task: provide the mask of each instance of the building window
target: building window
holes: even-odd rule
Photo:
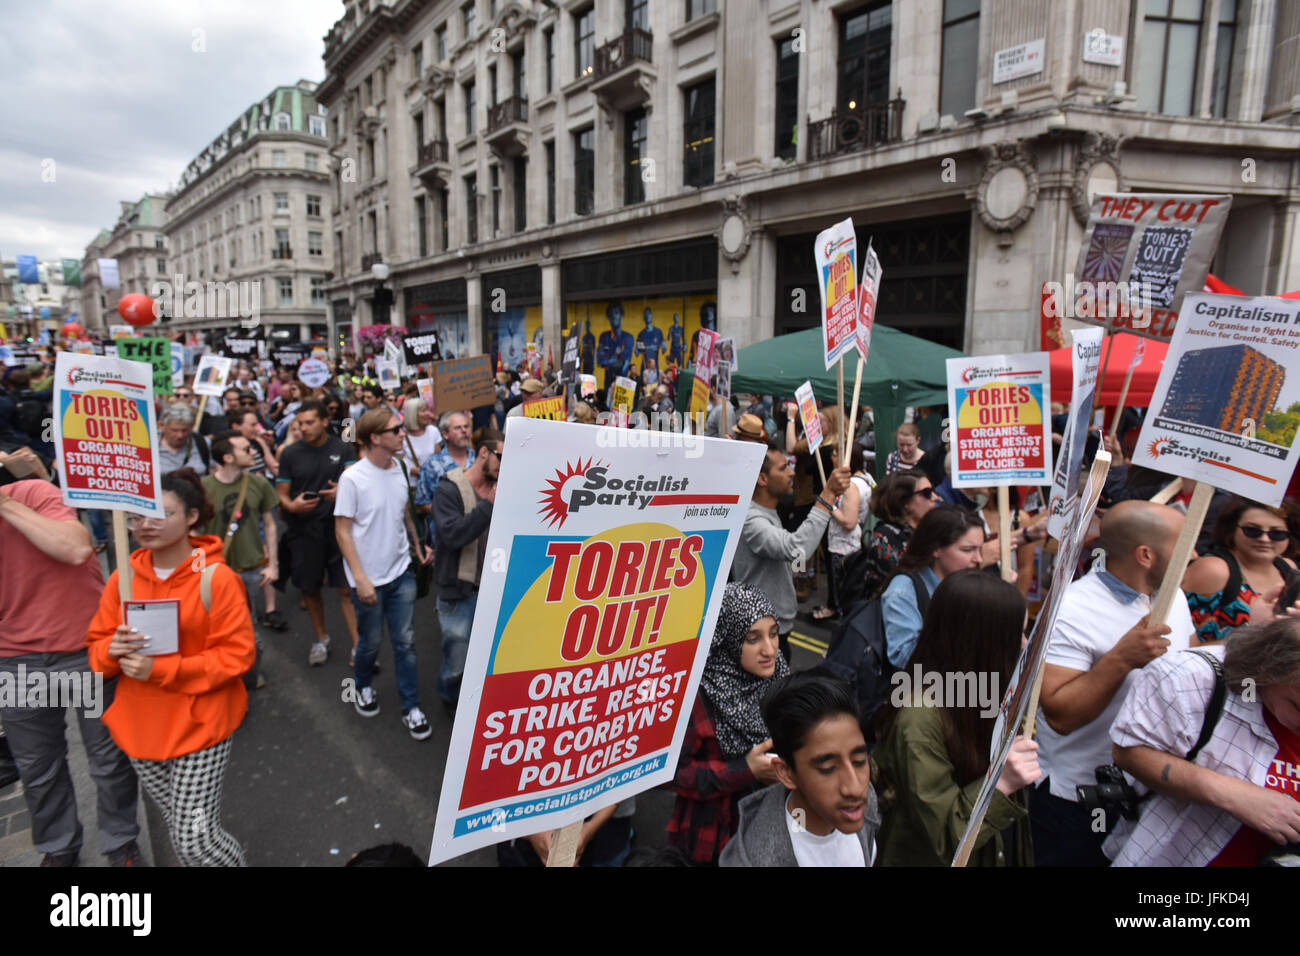
[[[368,174],[368,178],[373,179],[377,176],[376,159],[374,142],[374,138],[367,138],[365,145]]]
[[[939,111],[941,115],[949,115],[960,118],[975,105],[979,41],[979,0],[944,0]]]
[[[574,33],[576,77],[588,76],[593,71],[594,55],[594,39],[595,17],[594,8],[589,8],[583,12],[574,14]]]
[[[413,116],[413,121],[417,148],[423,146],[425,142],[424,114],[420,113]]]
[[[282,277],[277,279],[278,285],[279,305],[284,306],[293,306],[293,285],[292,278]]]
[[[273,168],[287,168],[287,158],[285,150],[272,150],[272,164]]]
[[[310,231],[307,237],[309,256],[318,257],[323,256],[323,233],[316,231]]]
[[[1145,0],[1142,49],[1137,102],[1139,109],[1173,115],[1192,115],[1197,76],[1197,63],[1201,37],[1202,0]]]
[[[275,214],[288,214],[290,210],[289,207],[289,194],[286,192],[274,192]]]
[[[625,9],[625,29],[633,29],[648,30],[648,0],[626,0]]]
[[[700,187],[712,184],[714,179],[715,89],[715,79],[709,79],[685,90],[685,123],[684,134],[685,148],[684,183],[689,186]]]
[[[161,274],[166,271],[166,259],[162,258],[158,258],[156,261],[157,272]],[[231,265],[233,266],[234,262],[232,261]],[[232,254],[233,252],[233,246],[232,248]]]
[[[717,0],[687,0],[687,21],[689,21],[708,14],[716,12],[717,8]]]
[[[313,276],[310,281],[311,285],[311,305],[325,305],[327,301],[323,277],[319,276]]]
[[[642,163],[646,156],[647,115],[645,109],[639,109],[625,113],[624,124],[624,204],[629,205],[642,202],[646,199]]]
[[[471,82],[464,85],[465,105],[465,126],[467,135],[473,135],[477,133],[476,116],[476,90],[475,83]]]
[[[475,3],[471,2],[466,4],[462,8],[462,18],[465,39],[472,39],[476,33],[477,25]]]
[[[798,89],[800,53],[796,50],[794,38],[788,38],[777,43],[777,56],[775,108],[775,156],[788,160],[796,159],[797,150],[798,108]]]
[[[378,242],[377,213],[371,210],[367,215],[367,222],[370,240],[371,253],[379,254]]]
[[[373,74],[367,76],[364,81],[365,100],[367,106],[373,105],[373,91],[374,89]]]
[[[157,249],[163,249],[165,248],[163,235],[159,234],[155,234],[154,241],[154,247]]]
[[[417,79],[420,78],[423,72],[423,45],[421,41],[411,50],[412,76]]]
[[[500,167],[493,164],[490,168],[490,185],[492,216],[492,235],[496,238],[500,233],[501,191],[500,176]]]
[[[450,245],[449,238],[449,191],[445,189],[439,189],[437,193],[438,201],[439,236],[440,242],[438,251],[447,251]]]
[[[488,70],[489,99],[487,104],[489,108],[496,106],[499,102],[498,87],[498,73],[495,65],[489,65]]]
[[[342,142],[341,135],[341,127],[339,118],[335,117],[333,120],[333,141],[336,145]]]
[[[551,141],[544,144],[546,168],[547,212],[547,224],[554,224],[556,220],[556,189],[555,142]]]
[[[520,156],[513,159],[512,177],[513,181],[514,215],[514,233],[522,233],[527,227],[527,168],[528,162],[526,156]]]
[[[865,105],[885,103],[889,98],[890,51],[892,27],[892,6],[889,1],[845,16],[840,22],[837,108],[841,114],[857,110]]]
[[[319,218],[321,215],[321,197],[318,195],[312,195],[308,194],[306,197],[306,212],[308,217]]]
[[[573,134],[575,195],[575,213],[580,216],[592,214],[594,207],[594,127]]]
[[[280,259],[287,259],[291,257],[291,250],[289,238],[289,230],[285,229],[275,229],[276,245],[276,249],[273,258]]]
[[[324,138],[326,134],[326,126],[324,117],[317,115],[309,116],[309,131],[311,135]]]
[[[1227,118],[1230,83],[1230,72],[1235,43],[1237,5],[1235,0],[1220,0],[1219,22],[1216,43],[1212,93],[1211,114],[1218,118]]]
[[[520,49],[511,55],[512,69],[512,94],[520,100],[527,100],[527,82],[524,50]]]
[[[307,152],[305,155],[305,169],[311,172],[315,172],[319,171],[318,160],[318,155],[313,152]]]
[[[543,32],[546,68],[545,75],[545,92],[549,94],[554,90],[555,64],[555,39],[554,28],[548,28]]]
[[[471,175],[465,178],[467,244],[472,244],[478,242],[478,229],[477,216],[478,208],[477,175]]]
[[[428,235],[427,212],[427,202],[423,195],[415,199],[418,256],[423,257],[428,256]]]
[[[442,63],[447,60],[447,47],[446,36],[447,32],[445,24],[434,30],[434,37],[435,53],[437,62]]]
[[[274,126],[277,131],[291,131],[291,119],[288,113],[282,112],[275,115]]]

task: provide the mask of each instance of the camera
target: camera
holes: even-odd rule
[[[1080,786],[1076,787],[1079,803],[1090,809],[1101,808],[1109,812],[1116,812],[1126,819],[1136,821],[1139,817],[1141,798],[1125,778],[1121,769],[1113,764],[1095,768],[1096,786]]]
[[[1284,588],[1277,605],[1277,613],[1280,615],[1285,614],[1288,609],[1296,605],[1297,600],[1300,599],[1300,576],[1292,576]]]

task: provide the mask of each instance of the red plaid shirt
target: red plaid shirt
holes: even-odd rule
[[[757,784],[744,756],[727,761],[721,752],[710,707],[703,693],[698,693],[684,739],[675,779],[664,787],[676,793],[677,797],[667,828],[668,843],[679,848],[696,864],[714,864],[738,825],[738,801]]]

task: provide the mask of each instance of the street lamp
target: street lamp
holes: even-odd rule
[[[390,310],[391,294],[384,284],[389,275],[389,266],[382,262],[377,262],[371,265],[371,273],[376,282],[373,299],[374,319],[376,323],[388,324],[390,320]]]

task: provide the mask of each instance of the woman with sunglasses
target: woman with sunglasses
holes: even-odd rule
[[[1213,549],[1190,564],[1182,582],[1200,643],[1221,642],[1232,630],[1250,623],[1253,603],[1274,604],[1283,587],[1297,572],[1294,564],[1283,556],[1288,548],[1290,537],[1284,511],[1234,496],[1220,514],[1212,531]]]
[[[116,743],[130,759],[144,788],[160,809],[182,866],[245,866],[242,846],[220,824],[222,786],[233,737],[247,710],[247,693],[241,678],[255,663],[254,628],[242,580],[223,560],[222,538],[197,534],[212,519],[213,509],[195,472],[184,468],[164,474],[161,480],[163,519],[130,517],[127,522],[142,547],[130,556],[132,600],[169,602],[155,607],[153,620],[174,613],[171,625],[178,637],[177,651],[163,652],[164,631],[142,632],[125,624],[116,571],[111,575],[87,634],[90,666],[107,677],[122,676],[103,719]]]
[[[872,598],[878,594],[898,565],[914,530],[925,515],[941,502],[928,476],[918,469],[905,469],[887,475],[876,487],[871,497],[870,508],[877,522],[868,539],[864,538],[865,581],[860,593],[842,595],[841,600],[846,604],[856,600]]]

